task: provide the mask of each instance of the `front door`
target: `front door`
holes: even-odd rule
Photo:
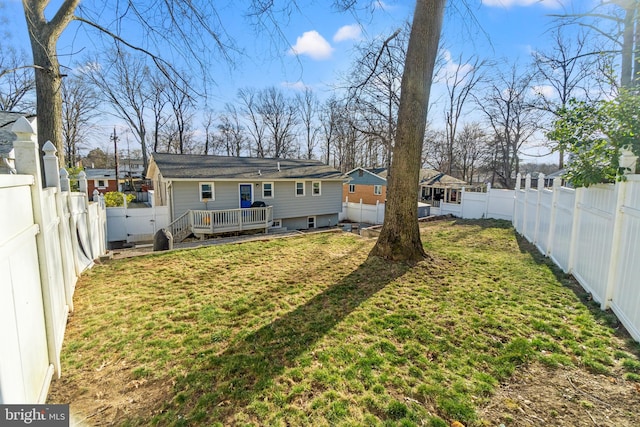
[[[250,184],[240,184],[239,190],[240,196],[240,208],[249,208],[253,202],[252,191],[253,186]]]

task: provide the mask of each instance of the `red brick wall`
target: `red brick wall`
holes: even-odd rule
[[[109,192],[113,192],[117,191],[116,180],[114,179],[104,180],[106,185],[104,188],[100,187],[96,187],[97,180],[91,179],[87,179],[87,185],[89,197],[91,197],[93,193],[94,189],[97,189],[100,194],[103,194]]]
[[[374,185],[361,185],[355,184],[355,193],[349,193],[349,184],[343,184],[343,200],[344,202],[348,196],[348,201],[354,203],[359,203],[361,198],[363,204],[368,204],[375,205],[377,201],[384,204],[386,197],[386,186],[383,185],[381,190],[382,190],[380,195],[374,195]]]

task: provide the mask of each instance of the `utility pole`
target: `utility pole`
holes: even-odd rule
[[[113,141],[114,145],[114,155],[115,165],[116,187],[116,191],[120,191],[119,185],[119,181],[118,160],[118,156],[117,141],[118,139],[116,131],[116,127],[114,125],[113,135],[109,138]]]

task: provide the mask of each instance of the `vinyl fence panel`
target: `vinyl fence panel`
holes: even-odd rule
[[[0,403],[41,402],[41,396],[48,388],[53,372],[53,367],[49,362],[43,305],[36,238],[39,228],[34,222],[30,187],[35,184],[32,176],[16,175],[0,175],[0,205],[13,207],[11,209],[0,209],[0,221],[3,225],[0,229],[0,269],[2,276],[0,283],[0,340],[3,349],[0,353]]]

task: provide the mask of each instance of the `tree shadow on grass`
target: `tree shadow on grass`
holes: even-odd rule
[[[197,365],[198,369],[177,380],[173,409],[195,422],[199,416],[212,417],[217,420],[225,420],[240,408],[250,402],[253,397],[271,385],[274,379],[287,368],[295,365],[297,358],[307,351],[335,326],[364,302],[391,282],[406,273],[410,267],[400,264],[392,264],[376,258],[370,258],[349,275],[289,313],[256,331],[233,342],[228,349],[221,354],[210,357]]]
[[[636,355],[640,357],[640,345],[638,345],[621,323],[615,314],[611,309],[602,310],[600,304],[593,300],[591,293],[584,289],[580,283],[570,274],[565,272],[558,266],[554,263],[552,259],[542,254],[534,244],[528,241],[525,237],[514,230],[515,237],[521,253],[528,253],[537,264],[547,266],[554,275],[557,281],[573,292],[576,297],[588,308],[592,316],[600,323],[608,326],[613,329],[615,335],[624,340],[629,344],[630,348],[635,349]]]

